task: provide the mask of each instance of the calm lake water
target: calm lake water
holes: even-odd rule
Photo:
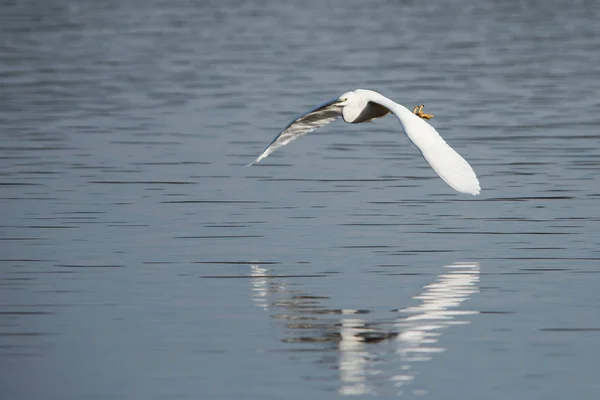
[[[307,1],[303,2],[143,0],[25,0],[0,2],[0,399],[330,399],[348,395],[440,399],[600,399],[600,131],[600,8],[595,1]],[[471,163],[481,179],[482,195],[475,197],[455,193],[434,174],[391,116],[373,124],[351,125],[337,122],[280,150],[256,167],[244,168],[295,115],[354,88],[374,89],[409,107],[423,103],[435,117],[430,123]]]

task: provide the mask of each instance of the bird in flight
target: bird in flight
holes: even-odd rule
[[[256,164],[268,156],[274,151],[309,132],[328,124],[341,117],[345,122],[354,124],[366,122],[383,117],[390,113],[394,114],[398,119],[406,135],[419,150],[427,162],[448,185],[458,192],[474,195],[480,194],[480,184],[474,171],[464,158],[448,145],[433,127],[426,121],[434,116],[423,112],[423,105],[415,107],[412,112],[403,106],[374,91],[361,89],[357,89],[346,93],[311,110],[295,119],[282,130],[262,153],[250,165]]]

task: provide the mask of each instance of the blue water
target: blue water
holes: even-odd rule
[[[600,180],[600,41],[599,8],[590,1],[504,2],[431,1],[221,2],[161,1],[24,1],[0,3],[0,397],[8,399],[328,399],[346,396],[446,399],[597,399],[600,395],[596,363],[600,355]],[[245,168],[295,115],[354,88],[374,89],[408,107],[424,103],[441,135],[473,165],[482,183],[480,197],[456,194],[437,177],[390,116],[370,124],[350,125],[338,122],[293,143],[252,168]]]

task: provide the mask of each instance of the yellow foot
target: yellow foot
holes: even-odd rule
[[[413,112],[416,115],[423,119],[430,120],[428,119],[434,118],[434,115],[424,113],[423,111],[424,105],[418,105],[414,107]]]

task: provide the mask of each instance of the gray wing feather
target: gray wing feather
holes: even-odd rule
[[[282,130],[262,153],[249,166],[259,162],[277,149],[286,145],[292,141],[314,130],[330,123],[342,116],[342,107],[335,104],[338,100],[337,98],[319,106],[295,119]]]
[[[377,103],[369,101],[366,106],[355,120],[352,121],[352,123],[358,123],[369,122],[375,119],[383,117],[390,113],[389,109]]]

